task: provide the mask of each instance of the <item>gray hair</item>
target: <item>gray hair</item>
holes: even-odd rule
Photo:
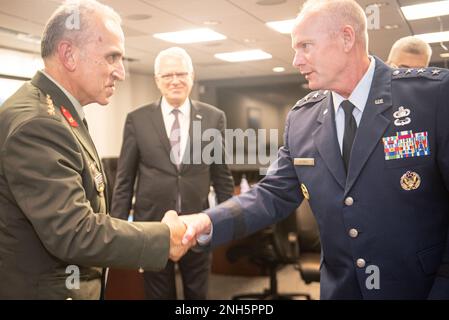
[[[307,0],[304,4],[298,16],[299,17],[303,16],[308,13],[313,13],[318,12],[328,17],[328,20],[335,24],[336,27],[340,27],[346,24],[351,25],[354,29],[356,36],[356,42],[362,43],[368,53],[368,42],[367,19],[366,15],[362,7],[354,0]]]
[[[422,40],[416,37],[412,36],[409,36],[398,39],[393,45],[389,54],[388,61],[392,61],[395,54],[400,51],[416,55],[421,55],[425,57],[428,65],[430,61],[432,54],[432,49],[429,44]]]
[[[186,62],[188,68],[188,72],[192,73],[193,71],[193,64],[190,56],[185,49],[178,47],[170,47],[170,48],[160,51],[156,58],[155,57],[154,68],[154,74],[157,75],[160,73],[160,63],[163,57],[176,57],[180,58],[185,62]]]
[[[64,39],[70,40],[78,44],[87,39],[90,33],[92,26],[92,16],[98,16],[104,19],[111,19],[120,25],[122,20],[119,15],[110,7],[93,0],[66,0],[62,5],[57,8],[48,21],[44,30],[41,43],[41,55],[43,59],[49,57],[55,53],[58,43]]]

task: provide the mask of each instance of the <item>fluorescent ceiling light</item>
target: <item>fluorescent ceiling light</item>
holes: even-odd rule
[[[449,15],[449,0],[439,1],[407,6],[401,7],[402,12],[407,20],[414,20],[427,18],[440,16]]]
[[[415,35],[415,37],[419,38],[424,41],[428,43],[438,43],[442,42],[449,41],[449,31],[444,31],[446,32],[439,32],[423,34]]]
[[[449,53],[444,53],[440,54],[440,57],[443,58],[449,58]]]
[[[285,71],[285,68],[283,67],[275,67],[271,70],[273,70],[273,72],[280,73]]]
[[[272,29],[280,33],[286,34],[290,34],[292,30],[294,25],[295,19],[291,19],[289,20],[274,21],[268,22],[265,24]]]
[[[154,37],[165,41],[179,44],[194,43],[212,41],[223,40],[227,37],[208,28],[201,28],[199,29],[193,29],[180,31],[176,32],[158,33],[153,35]]]
[[[0,65],[0,74],[20,77],[31,78],[38,70],[43,69],[44,65],[42,60],[40,56],[11,50],[4,49],[0,49],[0,61],[3,61]]]
[[[219,53],[214,55],[216,58],[222,60],[230,62],[235,62],[250,61],[270,59],[272,58],[272,55],[259,49],[254,49],[256,50],[234,51],[236,52]]]

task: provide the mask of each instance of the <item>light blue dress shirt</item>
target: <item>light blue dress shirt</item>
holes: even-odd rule
[[[355,107],[353,111],[353,115],[358,127],[367,101],[373,78],[375,69],[375,59],[370,56],[371,61],[368,69],[351,94],[348,99],[346,99],[340,95],[332,91],[332,96],[335,114],[337,136],[339,144],[340,150],[342,153],[342,147],[344,131],[345,121],[345,117],[343,108],[339,105],[345,100],[349,100]]]

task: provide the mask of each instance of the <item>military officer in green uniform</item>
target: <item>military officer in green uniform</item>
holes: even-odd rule
[[[30,82],[24,84],[0,109],[0,299],[99,299],[104,289],[106,267],[131,268],[143,270],[161,270],[169,259],[178,260],[184,249],[179,244],[185,227],[172,211],[161,222],[131,223],[109,217],[104,175],[98,154],[89,134],[82,107],[90,103],[107,104],[115,89],[115,82],[125,78],[122,60],[124,53],[124,39],[119,16],[112,9],[93,0],[84,0],[64,4],[56,10],[46,25],[42,40],[42,54],[46,69],[38,72]]]

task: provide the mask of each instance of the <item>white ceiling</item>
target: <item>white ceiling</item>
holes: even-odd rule
[[[227,36],[226,40],[206,43],[183,45],[193,58],[197,80],[202,80],[273,75],[272,68],[276,66],[286,67],[286,74],[296,73],[295,69],[291,66],[293,52],[291,48],[289,35],[282,35],[265,26],[265,22],[269,21],[294,18],[303,1],[299,0],[285,0],[282,4],[270,5],[260,5],[256,2],[276,2],[272,0],[105,0],[101,1],[111,6],[121,14],[126,38],[126,54],[129,59],[128,68],[134,72],[152,74],[154,58],[159,51],[174,45],[152,37],[153,33],[176,31],[191,28],[205,27],[204,21],[216,20],[221,23],[209,27]],[[385,60],[394,41],[403,36],[428,32],[440,32],[440,24],[436,18],[408,22],[403,18],[399,6],[431,1],[419,0],[391,0],[387,1],[359,0],[363,8],[375,2],[386,4],[380,8],[380,30],[370,30],[370,52]],[[41,34],[45,23],[51,13],[61,2],[57,0],[0,0],[0,27],[37,36]],[[227,63],[214,58],[214,53],[259,48],[272,54],[274,59],[255,62]],[[39,45],[20,40],[3,30],[0,34],[0,47],[11,48],[39,53]],[[435,43],[432,63],[441,63],[440,53],[444,50]],[[152,17],[145,20],[132,20],[127,17],[137,14],[146,14]],[[442,19],[444,31],[449,30],[449,15]],[[399,25],[398,29],[386,30],[384,25]]]

